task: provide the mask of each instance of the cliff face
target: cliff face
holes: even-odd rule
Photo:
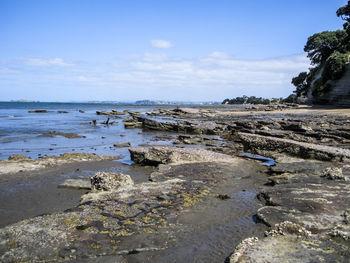
[[[350,106],[350,64],[347,64],[346,69],[344,75],[340,79],[335,81],[330,80],[326,82],[332,87],[329,91],[322,94],[315,96],[312,95],[312,87],[308,93],[308,99],[314,103],[319,104],[326,104],[344,106]],[[322,74],[323,68],[316,75],[312,85],[313,86],[315,82]]]

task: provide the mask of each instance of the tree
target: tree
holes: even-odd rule
[[[285,103],[296,103],[297,101],[297,96],[296,94],[292,94],[290,95],[285,99],[282,101]]]
[[[347,5],[344,6],[339,8],[337,11],[337,16],[342,18],[342,19],[346,21],[345,25],[344,23],[344,28],[345,28],[349,25],[350,21],[350,1],[348,1]]]
[[[306,94],[309,86],[308,83],[308,73],[306,72],[301,72],[298,76],[293,78],[291,82],[296,88],[296,89],[294,92],[298,97],[303,95],[304,97]]]
[[[315,67],[311,67],[308,72],[302,72],[296,77],[292,79],[292,84],[296,85],[296,90],[294,92],[297,96],[306,95],[311,88],[313,96],[317,96],[320,94],[324,94],[332,89],[332,83],[328,80],[336,80],[341,78],[346,70],[346,66],[348,63],[350,51],[350,1],[348,1],[346,5],[338,9],[336,13],[338,17],[341,17],[345,22],[343,30],[331,31],[326,31],[312,35],[308,39],[304,49],[311,61],[311,63]],[[322,72],[322,76],[318,77],[320,72]]]
[[[346,31],[347,35],[345,39],[344,40],[344,48],[347,52],[348,51],[350,50],[350,1],[348,1],[347,5],[346,5],[342,7],[337,10],[337,16],[342,18],[345,22],[346,21],[343,26]]]
[[[314,34],[313,36],[309,37],[303,51],[307,52],[312,64],[317,65],[324,63],[329,56],[336,50],[341,47],[343,42],[347,35],[346,30],[339,30],[335,31],[326,31],[319,33]]]
[[[227,98],[221,103],[224,104],[229,104],[230,100]]]

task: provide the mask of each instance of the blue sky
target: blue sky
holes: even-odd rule
[[[128,101],[147,99],[198,101],[217,101],[243,95],[270,97],[288,96],[294,89],[290,82],[291,78],[309,67],[309,62],[302,50],[308,36],[320,31],[342,29],[342,20],[335,15],[337,8],[346,4],[347,0],[296,0],[292,1],[264,0],[199,1],[195,0],[160,1],[56,0],[0,0],[0,100],[27,99],[46,101],[68,101],[111,100]]]

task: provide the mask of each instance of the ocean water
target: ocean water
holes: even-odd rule
[[[101,115],[97,115],[95,111],[108,110],[116,110],[121,111],[125,110],[147,112],[151,111],[155,108],[151,106],[119,105],[115,104],[75,103],[36,103],[14,102],[0,102],[0,159],[7,159],[10,155],[17,154],[22,154],[32,158],[42,157],[48,155],[57,155],[68,152],[81,152],[101,154],[122,155],[123,157],[122,161],[129,161],[129,154],[127,148],[117,148],[113,147],[113,143],[124,142],[130,142],[133,147],[142,144],[148,144],[157,133],[153,132],[143,132],[139,129],[124,129],[123,118],[129,115],[119,115],[115,118],[112,117],[111,121],[116,121],[113,125],[103,125],[102,122],[106,121],[107,116]],[[52,131],[67,133],[75,133],[86,138],[66,138],[61,136],[51,137],[44,134]],[[46,109],[49,113],[29,113],[28,110]],[[170,142],[164,141],[153,142],[153,144],[170,144]],[[97,126],[91,124],[92,120],[97,120]],[[58,111],[68,111],[68,113],[58,113]],[[84,113],[78,112],[83,109]]]

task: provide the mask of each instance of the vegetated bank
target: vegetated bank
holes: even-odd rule
[[[252,96],[243,96],[230,99],[225,99],[221,104],[259,104],[266,105],[284,103],[296,103],[305,104],[309,103],[316,104],[326,104],[342,106],[350,106],[350,68],[349,64],[350,60],[350,0],[347,4],[336,11],[337,16],[342,18],[345,22],[342,29],[334,31],[326,31],[315,34],[309,37],[305,46],[304,50],[311,61],[311,66],[308,72],[302,72],[297,76],[293,78],[291,82],[297,88],[294,92],[286,98],[274,98],[270,99]]]
[[[350,0],[347,4],[336,11],[337,16],[342,18],[345,22],[342,29],[334,31],[326,31],[315,34],[309,37],[304,49],[311,61],[312,66],[308,72],[302,72],[292,80],[292,84],[297,88],[294,92],[298,99],[302,101],[308,101],[317,104],[324,104],[341,105],[350,106],[350,68],[349,64],[350,48]]]

